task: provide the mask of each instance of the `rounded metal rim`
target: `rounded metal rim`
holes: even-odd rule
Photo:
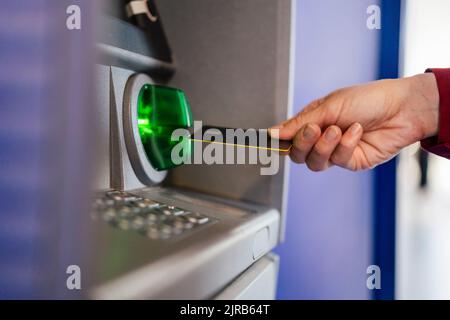
[[[127,149],[132,166],[139,180],[146,185],[153,185],[162,182],[167,175],[167,171],[157,171],[151,164],[144,149],[139,132],[138,123],[137,110],[139,93],[142,87],[147,84],[154,84],[151,78],[145,74],[135,74],[129,78],[125,87],[123,111],[124,131],[125,140]]]

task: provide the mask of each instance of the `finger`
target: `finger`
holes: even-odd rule
[[[341,139],[342,133],[339,127],[333,125],[327,128],[324,133],[317,142],[309,154],[306,159],[306,163],[309,169],[313,171],[322,171],[326,169],[330,166],[330,158],[333,152]]]
[[[290,154],[292,161],[299,163],[304,163],[307,156],[311,150],[314,145],[320,137],[321,133],[321,130],[319,126],[314,124],[307,124],[301,128],[298,132],[294,138],[293,143],[293,147]]]
[[[323,99],[319,99],[314,101],[307,106],[303,110],[293,117],[276,126],[270,128],[269,132],[272,136],[272,132],[274,129],[278,129],[278,139],[289,140],[294,138],[294,137],[301,128],[308,123],[315,123],[322,127],[324,115],[322,104]]]
[[[349,169],[353,170],[357,167],[351,162],[354,161],[353,155],[354,151],[358,144],[362,136],[363,132],[362,126],[358,123],[354,123],[349,127],[343,135],[338,145],[333,153],[331,157],[331,162],[336,165]]]

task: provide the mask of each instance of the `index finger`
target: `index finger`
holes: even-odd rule
[[[324,113],[320,107],[323,99],[319,99],[312,102],[295,116],[285,121],[280,124],[273,127],[269,128],[269,134],[276,129],[278,130],[277,135],[279,139],[286,140],[290,140],[294,138],[297,133],[302,127],[308,123],[318,124],[321,128],[323,124]]]

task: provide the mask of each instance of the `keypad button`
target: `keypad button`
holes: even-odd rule
[[[126,230],[130,229],[130,222],[127,220],[120,220],[118,223],[118,227],[121,229]]]
[[[143,199],[141,200],[137,200],[133,201],[134,205],[135,205],[140,208],[150,208],[155,207],[161,205],[157,202],[149,199]]]
[[[155,240],[160,238],[160,234],[157,228],[149,228],[146,233],[147,237],[151,239]]]
[[[104,211],[102,215],[102,217],[105,221],[109,222],[115,219],[116,217],[116,211],[113,209],[109,209],[105,211]]]
[[[158,215],[154,213],[148,213],[150,214],[146,215],[146,220],[148,224],[152,224],[156,223],[159,219]]]
[[[209,218],[205,216],[198,213],[187,212],[184,216],[187,220],[195,224],[204,224],[208,222],[209,220]]]
[[[139,216],[132,220],[131,225],[134,230],[140,230],[145,227],[145,219]]]
[[[117,209],[118,213],[118,216],[121,218],[129,218],[133,216],[133,209],[131,207],[125,206],[123,206]]]
[[[209,220],[209,218],[205,216],[204,216],[200,218],[198,218],[197,223],[200,224],[204,224],[208,222]]]

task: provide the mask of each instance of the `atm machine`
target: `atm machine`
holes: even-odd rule
[[[149,0],[106,1],[96,22],[100,25],[96,43],[96,121],[96,164],[93,179],[92,220],[88,254],[88,283],[87,298],[103,299],[274,299],[279,260],[271,251],[283,238],[288,167],[284,158],[276,175],[262,176],[257,165],[184,165],[166,170],[156,170],[151,161],[153,149],[146,148],[140,130],[139,105],[146,90],[174,90],[189,101],[193,119],[220,126],[239,128],[265,128],[288,117],[290,108],[291,1],[255,0]]]

